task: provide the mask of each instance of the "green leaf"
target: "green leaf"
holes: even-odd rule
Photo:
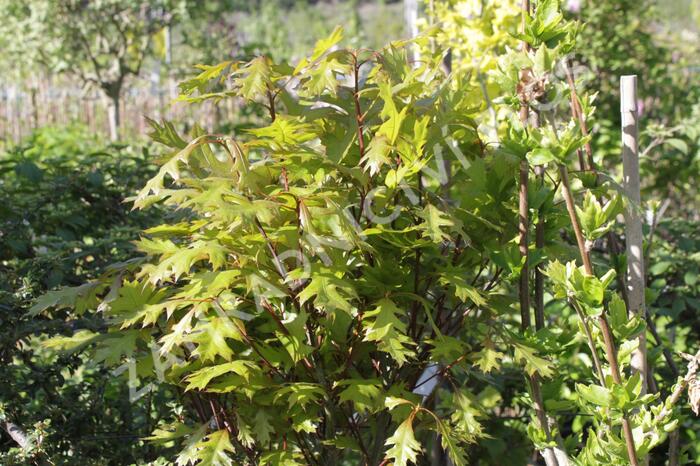
[[[556,160],[555,156],[549,149],[540,147],[534,149],[527,153],[527,158],[528,162],[532,165],[545,165],[548,163]]]
[[[375,136],[385,135],[388,139],[389,143],[393,145],[396,141],[400,133],[402,124],[406,118],[408,107],[404,107],[400,112],[391,115],[379,128]]]
[[[463,389],[454,391],[452,399],[452,404],[454,411],[451,416],[451,420],[459,434],[465,441],[474,442],[483,435],[483,427],[477,418],[485,416],[478,402],[472,394]]]
[[[95,362],[104,362],[105,365],[112,366],[120,364],[124,356],[129,357],[133,355],[137,348],[136,342],[139,337],[139,331],[135,330],[123,330],[108,334],[102,339],[98,343],[94,358]]]
[[[196,90],[202,93],[206,93],[213,84],[222,84],[227,75],[227,71],[231,68],[233,62],[229,61],[225,61],[214,65],[206,65],[200,64],[195,67],[203,71],[200,74],[184,81],[179,84],[180,92],[184,95],[189,96]],[[175,139],[171,139],[171,142],[176,142],[179,137]],[[175,128],[168,128],[168,132]],[[174,147],[176,147],[170,144],[165,144]]]
[[[535,18],[539,20],[545,27],[550,27],[557,24],[562,20],[562,16],[559,10],[559,0],[541,0],[537,5],[535,12]]]
[[[188,336],[187,340],[198,345],[192,354],[199,357],[204,361],[214,361],[218,355],[226,360],[230,360],[233,352],[226,340],[230,338],[241,341],[244,340],[240,330],[231,319],[224,317],[214,317],[203,323],[200,323],[194,327],[193,332]]]
[[[419,225],[419,226],[432,241],[436,243],[440,243],[449,237],[442,229],[442,227],[451,227],[455,225],[454,221],[449,218],[449,216],[431,204],[427,204],[425,208],[418,215],[425,221]]]
[[[566,297],[566,290],[568,282],[567,271],[567,267],[563,264],[562,264],[557,260],[550,262],[545,272],[545,273],[556,286],[557,292],[558,292],[557,297]],[[559,292],[563,289],[563,293]]]
[[[125,280],[118,289],[118,296],[108,304],[104,311],[106,316],[115,319],[115,322],[120,323],[122,328],[129,327],[142,320],[144,326],[155,323],[160,315],[165,309],[166,305],[161,303],[165,295],[165,290],[159,290],[147,283]]]
[[[29,160],[25,160],[20,162],[15,165],[14,170],[17,175],[25,178],[29,181],[34,183],[38,183],[43,179],[44,175],[44,171],[35,163]]]
[[[234,86],[238,89],[239,95],[248,100],[253,100],[265,95],[272,86],[271,75],[271,63],[269,59],[263,55],[252,60],[240,69],[235,71],[233,74],[238,77],[234,79]]]
[[[554,373],[554,369],[552,367],[550,362],[537,356],[534,349],[519,343],[514,343],[514,355],[516,360],[525,363],[525,369],[528,374],[532,375],[536,373],[540,374],[542,377],[547,378],[551,377]]]
[[[288,332],[278,332],[277,337],[280,340],[292,359],[297,363],[313,352],[314,348],[306,343],[307,340],[306,325],[308,318],[308,314],[303,310],[297,315],[288,312],[287,317],[283,323]]]
[[[405,346],[413,343],[411,339],[406,336],[406,324],[399,318],[405,315],[405,311],[398,308],[394,302],[389,299],[385,298],[377,302],[377,307],[373,310],[366,312],[364,316],[363,321],[366,330],[364,340],[378,342],[378,350],[388,353],[399,365],[403,365],[408,359],[414,355],[414,352]]]
[[[554,56],[553,52],[548,49],[544,44],[537,48],[534,59],[534,65],[533,70],[536,75],[543,75],[551,71],[554,63]]]
[[[152,140],[173,148],[180,150],[184,149],[187,146],[187,142],[182,139],[172,123],[168,121],[163,121],[161,125],[156,121],[146,117],[147,123],[151,126],[152,130],[148,135]]]
[[[488,373],[495,369],[500,369],[500,362],[506,355],[496,350],[493,344],[490,340],[487,340],[482,349],[475,354],[475,358],[474,365],[480,368],[481,372]]]
[[[617,273],[615,269],[609,269],[600,279],[601,284],[604,289],[604,290],[608,288],[616,277]]]
[[[312,274],[310,283],[298,294],[298,299],[302,305],[314,297],[314,303],[315,307],[329,311],[340,310],[348,313],[352,313],[353,307],[349,300],[356,296],[356,292],[349,282],[324,271],[319,271]]]
[[[336,97],[339,84],[337,75],[344,75],[350,72],[350,68],[347,64],[342,63],[335,59],[327,59],[320,62],[305,73],[305,78],[303,82],[303,89],[305,94],[314,97],[319,96],[326,92],[332,97]]]
[[[159,444],[166,444],[176,439],[192,434],[193,430],[192,428],[180,422],[175,422],[171,423],[158,425],[160,426],[154,430],[152,435],[144,438],[146,440]]]
[[[299,453],[286,450],[281,451],[267,452],[260,457],[260,466],[308,466],[302,462],[303,456]]]
[[[394,466],[407,466],[409,462],[415,464],[417,461],[417,456],[420,452],[421,445],[415,438],[413,428],[413,415],[401,423],[396,430],[393,435],[386,440],[386,444],[391,446],[386,453],[386,458],[393,460]]]
[[[353,403],[354,409],[361,413],[372,411],[382,407],[382,396],[381,381],[378,379],[345,379],[334,384],[338,387],[345,387],[339,394],[339,399],[340,403],[349,401]]]
[[[437,418],[436,417],[437,429],[440,434],[442,447],[448,455],[451,461],[454,466],[466,466],[467,464],[466,453],[460,446],[456,431],[452,429]]]
[[[260,445],[267,445],[272,437],[272,435],[275,431],[272,424],[273,418],[265,409],[257,409],[253,422],[253,434]]]
[[[199,454],[201,447],[200,443],[204,439],[209,425],[204,424],[190,434],[185,442],[184,448],[181,450],[176,459],[176,464],[179,466],[186,466],[195,464],[200,459]]]
[[[390,163],[389,154],[391,153],[392,147],[387,136],[385,135],[376,135],[370,142],[361,162],[364,166],[365,170],[369,172],[370,176],[373,176],[380,172],[382,165]]]
[[[333,47],[341,41],[343,37],[343,28],[340,26],[336,26],[329,36],[325,38],[318,41],[317,42],[314,48],[313,54],[310,58],[311,62],[315,61],[327,52],[331,48]]]
[[[686,155],[689,153],[689,149],[688,145],[684,140],[675,138],[669,138],[671,139],[666,139],[664,142],[674,148],[681,152],[682,154]]]
[[[100,334],[87,330],[79,330],[71,336],[55,336],[43,342],[42,346],[50,349],[71,352],[76,351],[94,342],[100,338]]]
[[[589,232],[594,230],[599,226],[598,222],[602,212],[602,208],[593,194],[589,190],[585,196],[582,210],[577,207],[577,215],[584,231]]]
[[[579,395],[587,402],[600,406],[609,407],[612,401],[612,396],[609,390],[598,385],[590,385],[576,384],[575,387]]]
[[[167,254],[150,274],[150,282],[155,285],[163,281],[170,279],[177,280],[183,275],[189,272],[192,267],[197,263],[201,261],[206,260],[211,264],[214,270],[221,268],[226,262],[226,258],[228,251],[224,246],[217,241],[198,241],[185,248],[179,248],[172,252]]]
[[[406,404],[414,405],[410,401],[402,398],[393,397],[391,396],[386,396],[384,404],[387,409],[392,410],[398,406]]]
[[[659,261],[652,264],[649,270],[650,273],[657,276],[662,275],[668,271],[672,267],[673,263],[669,261]]]
[[[609,304],[610,322],[612,329],[616,331],[621,331],[627,323],[629,321],[626,307],[624,301],[616,294],[614,294],[611,299]]]
[[[105,285],[99,282],[93,282],[74,287],[68,287],[55,291],[50,291],[39,297],[34,305],[28,310],[28,316],[33,317],[50,308],[59,309],[69,307],[75,307],[78,312],[88,307],[96,306],[97,302],[96,295]]]
[[[583,298],[586,303],[594,306],[598,306],[602,303],[604,295],[604,288],[602,282],[597,277],[589,276],[584,276],[582,283]]]
[[[227,430],[219,430],[208,435],[207,440],[199,443],[198,446],[200,450],[197,455],[199,460],[198,466],[232,466],[233,462],[227,453],[236,451],[230,442]]]
[[[394,100],[392,91],[391,84],[387,82],[379,83],[379,96],[382,100],[384,104],[379,116],[385,120],[377,131],[376,136],[383,135],[387,137],[389,144],[393,145],[397,140],[402,124],[406,117],[408,107],[404,107],[401,111],[398,110]]]
[[[211,380],[219,376],[232,372],[242,376],[246,381],[248,380],[252,369],[256,367],[252,361],[236,360],[228,363],[206,367],[196,371],[187,376],[185,380],[187,383],[186,391],[194,389],[205,390]]]
[[[271,144],[265,144],[270,146],[274,149],[290,148],[298,146],[316,137],[313,128],[310,124],[301,122],[299,119],[283,115],[279,115],[269,126],[251,129],[247,131],[259,138],[268,139]]]
[[[311,403],[317,403],[322,397],[326,396],[324,389],[319,385],[315,384],[298,382],[288,384],[278,391],[275,396],[275,401],[284,398],[286,399],[289,407],[290,408],[297,406],[304,408]]]
[[[487,302],[477,289],[468,283],[464,276],[456,270],[448,270],[440,274],[440,283],[449,284],[455,287],[455,295],[463,302],[471,301],[473,303],[477,306],[484,306]]]

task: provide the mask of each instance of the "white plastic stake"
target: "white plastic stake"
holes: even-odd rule
[[[418,36],[418,0],[404,0],[404,19],[407,32],[410,39],[413,39]],[[418,59],[418,50],[417,46],[414,42],[408,49],[409,55],[409,59],[412,63],[412,67],[416,68],[419,66]]]
[[[620,81],[621,99],[623,175],[623,184],[628,203],[625,213],[625,227],[627,262],[626,284],[629,304],[629,314],[645,319],[645,277],[643,251],[643,239],[641,211],[640,179],[639,172],[638,143],[637,75],[622,76]],[[646,338],[643,332],[639,337],[639,347],[632,355],[631,366],[634,371],[641,373],[643,393],[646,393],[648,370],[646,355]]]

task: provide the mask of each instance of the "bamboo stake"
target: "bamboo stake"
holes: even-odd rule
[[[586,118],[582,110],[575,85],[575,79],[572,67],[568,59],[563,62],[571,95],[570,101],[573,118],[578,120],[583,136],[589,135]],[[664,357],[674,377],[677,377],[679,373],[670,351],[663,343],[657,332],[655,324],[648,311],[645,311],[645,317],[647,324],[649,330],[654,337],[658,346],[662,347]],[[587,169],[597,174],[597,170],[593,158],[590,141],[587,141],[584,147],[588,160],[588,165]],[[627,309],[630,309],[629,301],[624,276],[617,276],[618,284],[624,302]],[[615,233],[611,231],[607,235],[611,255],[619,255],[619,249]],[[645,271],[647,269],[648,253],[651,247],[653,240],[654,225],[652,225],[652,230],[647,248],[647,256],[643,262]],[[647,380],[653,383],[653,378],[651,372],[651,368],[647,368]]]
[[[641,206],[638,148],[637,81],[637,75],[620,77],[622,128],[623,186],[629,203],[625,211],[625,226],[627,261],[626,287],[629,301],[628,312],[641,318],[645,317],[645,307],[644,294],[645,286],[642,221],[639,213]],[[633,371],[640,373],[643,381],[648,382],[648,367],[646,353],[646,336],[643,332],[638,338],[640,346],[632,353],[631,366]],[[646,393],[646,382],[642,386],[642,394]]]

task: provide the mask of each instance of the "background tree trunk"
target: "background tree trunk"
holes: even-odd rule
[[[26,450],[32,446],[30,441],[27,435],[22,428],[15,424],[9,421],[2,422],[2,427],[11,438],[24,450]]]
[[[120,97],[121,91],[111,92],[108,95],[109,102],[108,107],[108,114],[109,128],[110,140],[114,142],[119,139],[121,122],[120,107],[121,95]]]

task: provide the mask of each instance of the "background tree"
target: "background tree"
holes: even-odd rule
[[[66,73],[78,77],[84,84],[98,87],[109,101],[110,138],[115,141],[119,136],[120,118],[120,102],[126,79],[130,76],[137,76],[152,49],[154,35],[162,32],[176,17],[183,3],[177,0],[153,0],[149,1],[125,0],[82,1],[78,0],[40,0],[29,2],[17,2],[13,0],[4,0],[3,9],[13,20],[4,26],[3,37],[12,39],[13,46],[9,50],[20,56],[28,53],[29,57],[53,72]]]

